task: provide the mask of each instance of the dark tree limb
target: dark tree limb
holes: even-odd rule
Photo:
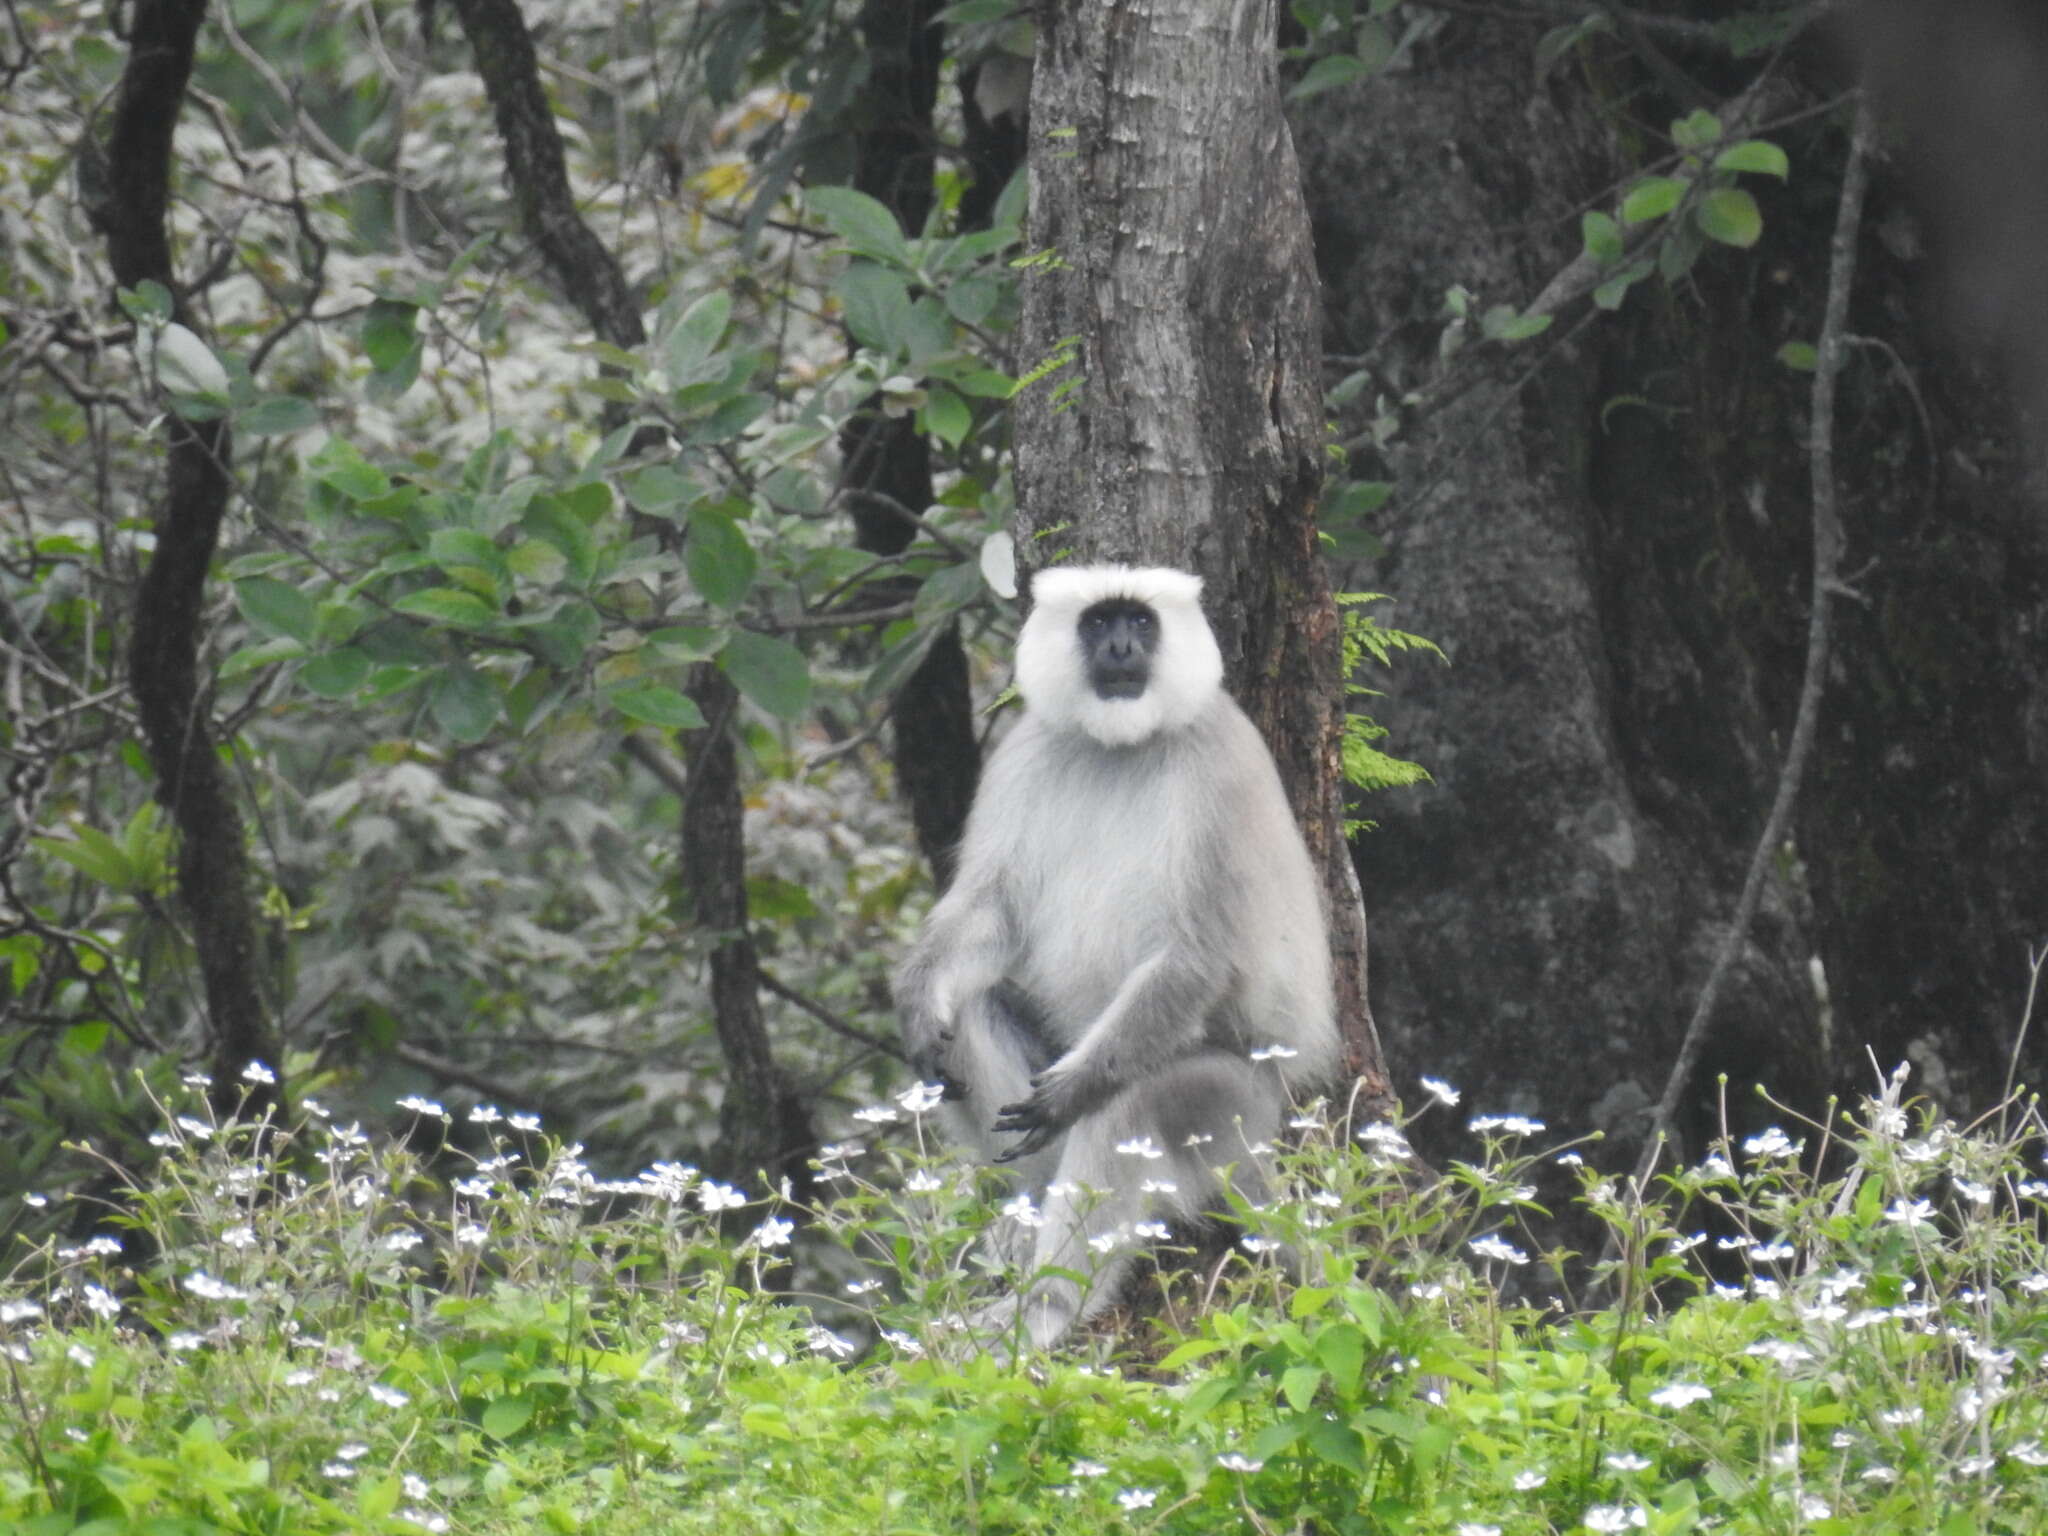
[[[1319,285],[1292,138],[1281,108],[1273,0],[1222,7],[1210,0],[1056,0],[1041,7],[1030,119],[1062,130],[1031,135],[1031,246],[1060,258],[1025,278],[1021,366],[1038,366],[1067,338],[1081,338],[1075,361],[1018,396],[1019,555],[1034,566],[1065,548],[1085,557],[1174,565],[1203,573],[1231,688],[1267,738],[1325,884],[1340,1016],[1365,1113],[1384,1113],[1393,1101],[1367,999],[1365,912],[1343,834],[1341,628],[1317,546],[1314,522],[1324,454]],[[1042,548],[1037,535],[1070,524]]]
[[[172,411],[167,417],[165,490],[153,514],[156,548],[138,589],[129,656],[130,679],[160,798],[178,831],[177,889],[203,976],[216,1104],[223,1109],[244,1103],[259,1113],[282,1099],[280,1040],[262,978],[264,960],[243,825],[216,749],[199,660],[207,578],[232,490],[230,433],[225,421],[194,422]],[[137,0],[130,12],[130,50],[106,138],[83,146],[81,177],[88,215],[105,240],[114,278],[126,289],[153,280],[174,294],[174,320],[197,334],[202,327],[176,282],[167,224],[174,136],[192,69],[196,36],[206,13],[206,0]],[[258,1059],[280,1076],[276,1085],[259,1085],[245,1102],[239,1074]]]
[[[942,7],[938,0],[866,0],[858,21],[869,60],[869,82],[854,104],[854,186],[888,206],[909,233],[920,232],[932,206],[935,135],[932,119],[939,85],[942,39],[934,20]],[[981,766],[966,663],[957,625],[948,625],[889,703],[892,755],[899,788],[910,809],[919,847],[940,886],[948,884]],[[899,554],[912,542],[918,529],[895,510],[903,507],[920,514],[934,499],[929,443],[911,418],[885,415],[876,396],[841,431],[845,492],[858,549],[885,557]],[[873,583],[869,596],[909,595],[900,579]]]
[[[557,286],[585,317],[598,337],[622,349],[638,346],[646,339],[639,308],[614,254],[583,220],[569,183],[561,139],[540,78],[538,58],[517,0],[453,0],[454,8],[474,54],[500,132],[509,178],[524,230],[540,252]]]
[[[1808,444],[1812,507],[1812,568],[1807,649],[1793,730],[1766,822],[1753,849],[1741,893],[1681,1041],[1634,1174],[1639,1186],[1648,1179],[1675,1119],[1707,1037],[1716,1005],[1747,938],[1770,866],[1789,829],[1793,806],[1814,744],[1831,643],[1831,599],[1842,589],[1838,573],[1845,541],[1838,506],[1833,450],[1836,386],[1846,347],[1846,320],[1869,170],[1872,127],[1868,101],[1859,97],[1832,237],[1826,303],[1817,349]]]
[[[804,1106],[774,1061],[761,1011],[758,956],[747,928],[742,796],[730,727],[738,699],[732,683],[713,663],[693,668],[690,690],[708,724],[682,737],[689,764],[682,792],[681,850],[685,882],[696,924],[717,936],[710,953],[712,1013],[727,1071],[717,1144],[708,1160],[729,1178],[746,1179],[763,1172],[805,1185],[817,1139]],[[626,349],[646,340],[637,304],[613,254],[581,218],[569,184],[562,144],[540,80],[537,54],[516,0],[453,0],[494,109],[522,222],[557,283],[602,339]],[[643,744],[636,756],[653,761]]]
[[[722,1176],[743,1180],[764,1172],[806,1189],[818,1140],[806,1108],[771,1054],[758,996],[762,985],[758,954],[748,927],[743,830],[744,809],[732,728],[739,697],[730,679],[714,662],[694,665],[687,690],[708,723],[680,738],[689,763],[680,816],[683,876],[696,926],[714,937],[709,957],[713,1019],[729,1073],[720,1110],[719,1140],[713,1160]]]

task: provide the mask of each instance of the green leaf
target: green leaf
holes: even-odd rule
[[[1347,483],[1333,496],[1319,515],[1319,521],[1326,524],[1369,516],[1384,507],[1391,495],[1394,483],[1382,481],[1353,481]]]
[[[1705,241],[1695,220],[1674,225],[1658,246],[1656,261],[1657,270],[1667,285],[1675,284],[1692,268],[1705,247]]]
[[[1674,178],[1657,176],[1646,178],[1636,183],[1625,196],[1621,210],[1621,221],[1627,224],[1645,223],[1668,214],[1682,200],[1688,183]]]
[[[941,626],[925,623],[907,626],[907,633],[891,644],[877,660],[862,685],[862,692],[867,699],[878,700],[891,697],[923,661],[938,636]]]
[[[460,568],[476,568],[499,576],[507,570],[504,555],[489,536],[467,528],[444,527],[435,529],[429,537],[428,552],[432,559],[445,570]]]
[[[731,297],[725,290],[715,290],[694,301],[678,322],[666,340],[665,361],[671,387],[679,387],[699,375],[701,367],[712,355],[724,336],[731,315]]]
[[[391,605],[396,612],[457,628],[479,629],[491,626],[497,618],[497,612],[472,593],[451,587],[435,587],[407,594],[395,600]]]
[[[553,666],[566,670],[577,666],[594,643],[602,627],[600,617],[591,605],[579,598],[568,601],[554,614],[531,626],[529,631],[535,649]]]
[[[1816,369],[1818,364],[1817,349],[1813,344],[1801,341],[1792,341],[1786,343],[1778,349],[1776,356],[1783,365],[1796,371],[1810,373]]]
[[[252,576],[235,583],[236,602],[246,618],[255,626],[271,634],[290,638],[309,644],[313,642],[318,620],[317,606],[312,598],[295,586],[271,577]]]
[[[273,637],[253,646],[243,647],[230,654],[220,665],[219,676],[222,680],[237,678],[259,669],[285,662],[300,660],[308,654],[308,647],[305,643],[286,637]]]
[[[85,1056],[96,1055],[102,1050],[110,1032],[110,1025],[104,1020],[76,1024],[65,1030],[61,1038],[63,1049],[70,1053]]]
[[[685,440],[687,446],[729,442],[741,436],[747,427],[767,413],[773,404],[765,394],[745,393],[723,401],[710,416],[692,428]]]
[[[1595,289],[1593,296],[1596,306],[1603,310],[1611,311],[1617,309],[1623,301],[1629,288],[1655,270],[1655,264],[1645,259],[1631,264],[1615,276]]]
[[[172,322],[163,326],[155,335],[153,355],[157,381],[170,393],[213,402],[226,400],[230,387],[229,375],[213,351],[198,335],[182,325]]]
[[[379,298],[374,300],[364,314],[360,334],[362,347],[373,368],[381,372],[393,370],[404,364],[415,349],[418,308],[412,304]]]
[[[435,679],[429,699],[429,708],[438,725],[459,743],[472,744],[482,739],[496,722],[500,712],[499,692],[489,677],[459,662],[448,665]]]
[[[1338,1396],[1348,1400],[1354,1396],[1363,1373],[1366,1345],[1364,1333],[1357,1326],[1340,1324],[1323,1328],[1316,1334],[1314,1345],[1316,1359],[1326,1368]]]
[[[692,511],[684,550],[685,564],[694,587],[708,601],[721,608],[736,609],[753,585],[758,560],[749,540],[733,518],[705,507]]]
[[[681,661],[711,660],[723,646],[727,631],[703,626],[672,626],[653,631],[645,637],[647,645],[661,649],[666,658]]]
[[[125,849],[106,833],[90,826],[78,826],[71,837],[45,837],[32,839],[33,845],[46,854],[70,865],[97,882],[119,891],[137,889],[138,872]]]
[[[1316,60],[1288,93],[1288,100],[1299,101],[1366,77],[1372,73],[1365,60],[1354,54],[1332,54]]]
[[[392,488],[389,480],[381,470],[367,462],[353,444],[339,438],[329,438],[308,462],[307,469],[318,482],[357,502],[373,501],[389,495]]]
[[[944,386],[934,385],[929,392],[924,410],[927,429],[950,446],[958,447],[973,427],[972,412],[960,396]]]
[[[493,1399],[485,1408],[480,1417],[480,1424],[485,1433],[500,1439],[507,1439],[526,1425],[533,1416],[536,1407],[530,1398],[522,1394],[511,1394]]]
[[[1681,149],[1700,149],[1720,141],[1724,130],[1719,118],[1705,109],[1697,109],[1686,117],[1675,121],[1671,124],[1671,134],[1674,144]]]
[[[174,301],[168,289],[154,279],[144,279],[132,289],[117,290],[118,303],[131,319],[140,322],[150,320],[169,320],[174,311]]]
[[[993,370],[977,369],[947,380],[964,395],[982,398],[1008,399],[1016,392],[1017,382],[1009,376]]]
[[[1709,190],[1701,199],[1695,211],[1695,220],[1702,233],[1721,243],[1746,249],[1755,245],[1762,232],[1762,218],[1755,200],[1749,192],[1738,187],[1720,187]]]
[[[388,405],[403,396],[417,380],[423,357],[423,345],[416,341],[391,368],[374,371],[365,382],[364,396],[373,404]]]
[[[318,410],[311,402],[296,396],[270,396],[259,400],[249,407],[236,413],[234,420],[237,431],[252,437],[265,437],[304,430],[317,426],[321,419]]]
[[[544,494],[534,500],[522,517],[521,526],[559,551],[566,561],[569,584],[579,587],[586,585],[596,569],[596,546],[589,527],[572,507],[572,501]]]
[[[1311,1451],[1325,1463],[1342,1468],[1361,1477],[1367,1475],[1369,1470],[1365,1459],[1363,1437],[1349,1425],[1326,1419],[1320,1419],[1309,1426],[1304,1439]]]
[[[810,189],[805,196],[808,209],[823,219],[830,228],[860,254],[907,269],[913,265],[910,251],[893,213],[876,199],[851,187],[829,186]]]
[[[637,679],[607,692],[606,696],[614,707],[631,719],[667,729],[697,729],[707,724],[696,702],[674,689]]]
[[[549,542],[538,539],[521,539],[504,552],[504,563],[509,572],[529,584],[544,586],[553,584],[566,573],[568,562],[559,549]]]
[[[1315,1364],[1299,1364],[1289,1368],[1281,1375],[1280,1394],[1297,1413],[1305,1413],[1313,1402],[1317,1391],[1325,1376],[1324,1368]]]
[[[797,648],[781,638],[744,630],[734,632],[719,657],[719,662],[742,694],[772,715],[785,720],[801,718],[808,706],[812,684],[806,659]]]
[[[944,300],[948,311],[965,325],[979,325],[988,318],[1004,295],[1006,284],[998,278],[984,274],[973,274],[961,278],[945,290]]]
[[[818,909],[807,888],[795,882],[769,875],[752,875],[746,879],[747,907],[750,916],[758,920],[797,920],[818,916]]]
[[[340,699],[353,694],[367,678],[371,667],[370,659],[365,653],[353,647],[347,647],[309,659],[299,668],[298,677],[301,684],[317,696],[330,699]]]
[[[1745,140],[1722,150],[1713,163],[1716,171],[1757,173],[1774,176],[1782,180],[1789,177],[1789,160],[1784,150],[1774,143],[1766,140]]]
[[[1505,343],[1512,343],[1540,334],[1549,328],[1555,317],[1550,315],[1523,316],[1506,304],[1491,307],[1482,318],[1482,332],[1487,338]]]
[[[913,600],[917,620],[921,625],[932,626],[942,623],[957,611],[981,599],[985,587],[979,561],[965,561],[945,567],[929,576],[919,588]]]
[[[869,262],[855,262],[847,267],[835,286],[849,328],[857,340],[880,351],[895,353],[908,351],[913,311],[906,279],[900,274]]]
[[[671,513],[676,506],[694,497],[695,490],[679,473],[668,465],[655,464],[634,473],[624,486],[628,503],[641,512],[658,515]]]
[[[1582,215],[1582,239],[1585,252],[1604,265],[1618,261],[1625,251],[1620,227],[1612,216],[1600,211],[1589,211]]]
[[[386,1478],[362,1485],[358,1508],[363,1519],[372,1524],[382,1523],[396,1508],[403,1489],[401,1476],[395,1473]]]
[[[1295,1415],[1268,1424],[1254,1436],[1245,1453],[1251,1460],[1267,1461],[1300,1440],[1313,1421],[1303,1415]]]

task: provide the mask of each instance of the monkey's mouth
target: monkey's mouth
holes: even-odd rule
[[[1094,690],[1098,698],[1105,700],[1137,699],[1145,692],[1145,679],[1141,677],[1108,675],[1097,677],[1094,683]]]

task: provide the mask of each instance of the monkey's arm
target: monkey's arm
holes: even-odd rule
[[[1023,1135],[999,1160],[1008,1161],[1039,1150],[1075,1122],[1133,1083],[1146,1081],[1198,1048],[1207,1033],[1209,1020],[1230,987],[1234,971],[1227,895],[1214,885],[1212,865],[1180,895],[1163,897],[1174,916],[1165,942],[1127,975],[1108,1005],[1067,1052],[1035,1076],[1031,1098],[1001,1107],[994,1131]]]
[[[1130,1084],[1151,1078],[1198,1047],[1205,1035],[1207,1020],[1228,985],[1228,966],[1218,962],[1222,952],[1173,942],[1147,959],[1128,976],[1107,1008],[1070,1050],[1034,1077],[1031,1098],[1002,1107],[992,1129],[1000,1133],[1022,1133],[1022,1139],[997,1159],[1006,1162],[1035,1152]]]
[[[1016,931],[998,882],[963,878],[934,908],[917,943],[896,974],[893,984],[905,1041],[922,1080],[944,1083],[950,1098],[964,1094],[959,1074],[948,1069],[960,1011],[983,994],[1008,985],[1004,977],[1017,953]]]

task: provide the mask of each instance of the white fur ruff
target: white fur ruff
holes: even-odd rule
[[[1034,576],[1031,587],[1033,609],[1020,637],[1016,661],[1016,683],[1029,708],[1049,724],[1078,729],[1106,746],[1129,746],[1190,724],[1212,700],[1223,680],[1221,654],[1200,605],[1201,577],[1168,568],[1141,568],[1112,565],[1047,568]],[[1160,634],[1146,691],[1136,699],[1101,699],[1088,685],[1080,657],[1079,618],[1091,605],[1117,599],[1143,603],[1159,617]]]

